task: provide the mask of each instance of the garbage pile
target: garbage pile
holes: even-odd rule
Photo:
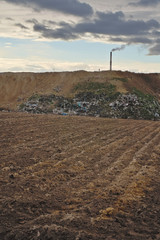
[[[53,111],[54,105],[56,101],[62,101],[63,97],[60,97],[53,94],[47,95],[41,95],[35,94],[29,98],[27,102],[23,103],[19,106],[19,110],[22,111],[30,113],[52,113]]]
[[[111,111],[114,116],[118,118],[124,118],[141,119],[156,120],[160,120],[160,104],[156,99],[152,98],[150,99],[146,97],[140,97],[134,94],[129,94],[131,93],[127,94],[124,94],[120,95],[117,99],[109,104],[110,108],[111,106],[112,111]]]
[[[106,94],[96,94],[92,92],[81,92],[76,94],[74,98],[66,98],[62,96],[57,96],[53,94],[47,95],[35,95],[29,98],[27,102],[20,105],[19,108],[20,111],[31,113],[48,113],[64,115],[81,115],[86,116],[105,117],[110,118],[141,119],[156,120],[160,120],[160,103],[154,97],[150,98],[145,96],[141,97],[133,93],[122,94],[117,92],[109,96]]]

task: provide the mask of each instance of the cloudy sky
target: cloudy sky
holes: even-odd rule
[[[0,72],[13,71],[31,71],[35,72],[56,71],[71,71],[83,69],[89,71],[109,70],[109,54],[112,49],[118,49],[113,54],[113,69],[116,70],[139,72],[160,72],[160,0],[63,0],[0,0]]]

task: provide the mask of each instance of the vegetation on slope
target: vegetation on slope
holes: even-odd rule
[[[72,90],[74,94],[74,97],[68,98],[61,96],[57,96],[53,94],[47,95],[39,95],[37,94],[30,97],[27,102],[22,104],[19,108],[21,111],[25,111],[35,113],[52,113],[66,115],[85,115],[101,117],[114,118],[124,118],[156,120],[160,120],[160,104],[156,98],[150,94],[146,94],[139,90],[135,88],[132,89],[132,91],[125,94],[116,91],[116,86],[112,84],[107,83],[93,82],[82,82],[75,85]]]

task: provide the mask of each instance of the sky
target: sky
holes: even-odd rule
[[[160,0],[69,0],[0,0],[0,72],[51,72],[84,70],[89,71],[109,70],[110,53],[113,49],[113,70],[150,73],[153,72],[160,72]]]

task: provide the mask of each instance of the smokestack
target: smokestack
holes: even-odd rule
[[[125,49],[126,45],[122,45],[121,47],[113,48],[110,53],[110,71],[112,71],[112,52],[116,51],[120,51],[124,49]]]
[[[112,71],[112,50],[110,53],[110,71]]]

